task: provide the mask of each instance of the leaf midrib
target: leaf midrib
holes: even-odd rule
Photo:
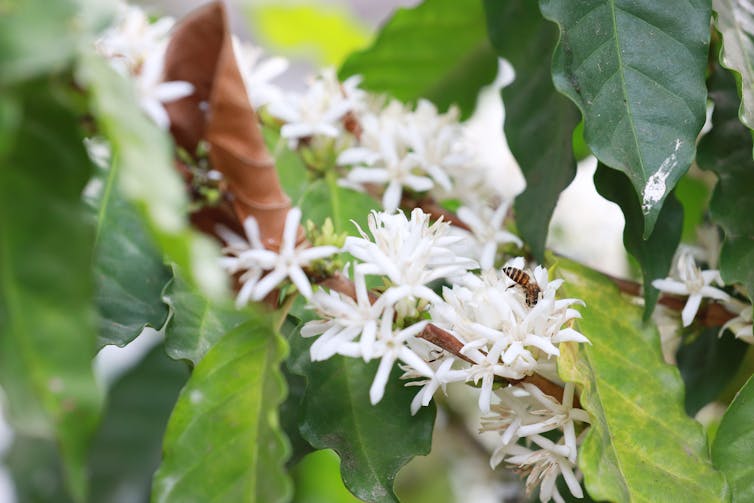
[[[609,4],[610,8],[611,21],[612,21],[616,55],[618,63],[618,72],[621,84],[622,93],[626,98],[624,105],[628,121],[630,125],[632,136],[636,150],[638,160],[644,183],[646,183],[647,178],[647,172],[642,153],[639,145],[637,132],[633,117],[628,93],[626,85],[624,64],[621,49],[618,31],[616,7],[616,0],[610,0]]]
[[[351,411],[351,417],[353,418],[354,426],[359,444],[358,445],[360,451],[375,480],[383,487],[378,472],[372,462],[371,458],[368,454],[362,434],[362,430],[360,426],[360,415],[355,406],[355,393],[350,383],[352,376],[347,363],[345,357],[341,357],[341,364],[347,377],[344,381],[349,404]]]

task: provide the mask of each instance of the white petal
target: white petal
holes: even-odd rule
[[[308,299],[312,296],[312,289],[307,276],[300,267],[294,265],[289,268],[287,274],[291,280],[296,286],[302,296]]]
[[[685,283],[682,283],[674,280],[668,279],[658,279],[652,281],[652,285],[659,290],[673,294],[682,295],[689,295],[689,290]]]
[[[353,147],[345,150],[338,155],[336,162],[339,165],[344,165],[363,164],[370,165],[377,161],[380,157],[379,154],[365,147]]]
[[[569,327],[566,328],[561,330],[551,339],[553,343],[559,343],[563,342],[570,341],[581,343],[591,343],[585,336],[573,329]]]
[[[295,247],[297,234],[301,217],[301,210],[297,207],[293,207],[287,212],[284,230],[282,238],[281,252],[283,248],[292,250]]]
[[[162,129],[167,129],[170,124],[169,116],[160,102],[152,98],[141,98],[140,103],[141,107],[152,120]]]
[[[194,87],[191,83],[182,81],[173,81],[169,82],[164,82],[155,87],[154,92],[154,97],[163,103],[174,101],[191,95],[194,91]]]
[[[320,259],[334,254],[338,252],[339,248],[332,246],[321,246],[304,249],[298,252],[298,260],[300,264],[304,265],[308,264],[312,261]]]
[[[261,242],[261,236],[258,224],[256,220],[253,216],[248,216],[244,221],[243,225],[246,235],[250,242],[255,248],[260,249],[264,248]]]
[[[347,175],[347,180],[358,183],[374,183],[381,184],[387,182],[390,178],[389,174],[384,169],[378,168],[368,168],[358,167],[352,169]]]
[[[570,466],[563,462],[559,462],[562,475],[569,489],[573,496],[577,498],[583,498],[583,491]]]
[[[236,307],[240,308],[247,304],[252,294],[254,288],[256,284],[256,280],[254,281],[248,281],[243,284],[237,296],[236,303]]]
[[[482,413],[487,414],[490,412],[490,403],[492,391],[493,376],[489,374],[485,374],[483,378],[480,393],[478,405]]]
[[[711,286],[705,286],[701,288],[699,293],[704,296],[715,299],[724,301],[728,301],[730,298],[728,294],[723,291]]]
[[[682,311],[682,319],[684,327],[689,326],[692,322],[697,312],[701,302],[702,298],[702,294],[692,294],[688,299]]]
[[[384,394],[386,384],[393,366],[395,359],[395,354],[389,353],[384,355],[380,363],[373,382],[370,388],[370,401],[373,406],[380,401]]]
[[[286,278],[287,272],[284,268],[280,268],[274,270],[265,276],[258,284],[252,296],[253,300],[261,300],[268,294],[281,282]]]
[[[313,127],[307,124],[299,123],[290,123],[282,126],[280,132],[281,136],[284,138],[302,138],[312,136],[315,132]]]
[[[382,202],[384,210],[389,213],[395,211],[399,206],[402,193],[402,187],[400,183],[394,180],[388,185],[383,194]]]
[[[433,377],[434,373],[429,365],[411,350],[404,346],[399,351],[397,356],[405,363],[412,367],[417,372],[427,377]]]
[[[334,322],[331,320],[326,321],[324,320],[312,320],[308,322],[301,328],[300,333],[301,337],[307,338],[318,335],[322,334],[331,327],[332,327]]]
[[[434,184],[431,179],[424,177],[417,176],[413,175],[407,175],[404,181],[404,185],[408,187],[417,192],[423,192],[428,191],[434,187]]]

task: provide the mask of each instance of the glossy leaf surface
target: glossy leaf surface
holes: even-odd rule
[[[308,349],[311,340],[292,339],[291,367],[306,376],[308,384],[303,404],[303,421],[299,427],[303,436],[316,449],[332,448],[341,457],[341,473],[347,488],[360,499],[370,502],[393,502],[398,501],[392,489],[397,471],[414,456],[427,454],[430,449],[435,413],[434,404],[419,411],[415,417],[410,415],[410,405],[414,392],[411,388],[406,388],[398,378],[401,373],[396,367],[389,379],[383,399],[376,405],[370,405],[369,389],[377,369],[377,360],[366,364],[360,359],[335,356],[323,362],[310,362]]]
[[[715,13],[715,27],[721,34],[723,45],[720,55],[720,63],[727,68],[734,71],[740,75],[739,89],[741,94],[742,100],[739,112],[739,118],[749,129],[754,128],[754,14],[751,10],[750,4],[737,0],[712,0],[712,6]]]
[[[626,173],[639,197],[645,221],[644,238],[651,234],[664,200],[688,168],[695,154],[695,140],[705,120],[706,90],[704,80],[710,32],[710,0],[671,0],[659,2],[655,0],[587,0],[576,2],[564,0],[539,0],[542,14],[560,26],[560,38],[553,61],[553,76],[556,87],[578,105],[584,116],[586,141],[597,158],[605,164]]]
[[[372,46],[347,58],[338,73],[342,79],[355,74],[363,76],[362,88],[370,91],[386,93],[402,101],[415,101],[419,98],[427,98],[443,110],[454,104],[458,105],[463,117],[468,117],[474,109],[479,89],[493,81],[497,72],[497,60],[486,36],[484,14],[481,3],[477,0],[428,0],[413,8],[399,8],[382,28]]]
[[[0,381],[8,401],[9,420],[19,432],[55,438],[59,444],[69,490],[79,501],[84,498],[86,487],[85,474],[86,452],[98,418],[101,400],[90,366],[96,338],[96,319],[92,303],[94,285],[90,270],[95,231],[80,196],[92,172],[92,167],[82,143],[77,114],[67,101],[63,87],[56,84],[54,90],[29,83],[19,99],[18,121],[13,128],[0,131],[0,136],[8,135],[12,140],[8,149],[0,154],[0,303]]]
[[[577,107],[555,89],[548,66],[543,63],[550,60],[557,40],[557,28],[542,18],[536,3],[529,0],[516,0],[505,2],[486,0],[485,7],[490,38],[499,56],[506,59],[513,65],[516,75],[514,82],[502,90],[505,112],[504,132],[510,149],[527,181],[526,189],[516,197],[515,206],[517,228],[539,262],[543,262],[549,222],[560,194],[574,177],[576,168],[572,145],[572,136],[580,115]]]
[[[166,289],[164,300],[174,313],[166,328],[166,350],[169,356],[174,359],[185,359],[196,365],[219,339],[230,330],[244,323],[249,317],[249,312],[236,309],[231,305],[218,301],[212,301],[183,279],[180,275],[176,275]]]
[[[741,283],[746,287],[750,299],[754,294],[754,222],[751,217],[754,213],[754,200],[751,196],[751,189],[754,185],[754,161],[752,157],[752,142],[751,131],[740,123],[738,116],[739,99],[733,77],[718,67],[710,80],[710,94],[715,104],[712,120],[715,127],[700,141],[698,162],[701,168],[714,171],[719,177],[709,205],[713,220],[725,230],[725,240],[720,252],[719,265],[723,280],[727,283]]]
[[[734,337],[728,332],[722,337],[718,337],[719,327],[710,327],[699,331],[687,340],[683,341],[676,355],[677,364],[683,377],[686,389],[685,404],[687,414],[692,417],[705,405],[717,399],[736,374],[744,358],[748,347],[746,343]]]
[[[643,239],[644,221],[639,202],[626,176],[599,163],[594,178],[595,186],[600,195],[615,203],[620,207],[625,219],[623,242],[626,249],[639,263],[641,267],[645,305],[644,318],[648,319],[652,312],[659,297],[660,292],[652,286],[652,280],[664,278],[668,275],[676,249],[681,239],[684,216],[683,208],[673,193],[667,198],[658,218],[654,231],[648,239]]]
[[[160,463],[162,452],[162,438],[171,412],[180,391],[189,376],[188,367],[182,362],[175,362],[166,356],[163,345],[159,345],[151,350],[139,363],[113,385],[109,393],[109,401],[103,420],[95,437],[89,458],[90,484],[90,498],[91,502],[128,503],[134,501],[148,501],[151,488],[152,477]]]
[[[754,378],[750,378],[740,391],[725,413],[718,429],[712,449],[712,458],[715,466],[725,474],[731,486],[733,494],[733,501],[738,502],[752,501],[754,497],[754,469],[751,463],[751,454],[754,450],[754,423],[752,419],[754,415]]]
[[[168,309],[162,301],[162,292],[170,278],[171,272],[163,263],[162,255],[156,248],[136,208],[124,199],[117,186],[117,169],[112,168],[103,173],[101,180],[102,186],[91,202],[97,213],[97,229],[94,266],[96,285],[95,298],[100,316],[99,347],[109,344],[124,346],[136,338],[146,325],[157,329],[161,328],[167,319]]]
[[[580,400],[592,420],[591,428],[579,450],[579,466],[584,473],[585,487],[593,499],[600,501],[705,502],[728,501],[730,496],[723,476],[713,468],[709,455],[705,435],[700,424],[686,416],[683,404],[683,384],[677,368],[663,363],[659,335],[652,325],[643,325],[640,307],[631,304],[607,278],[574,263],[562,260],[557,263],[557,274],[567,281],[561,288],[563,296],[583,299],[588,307],[580,309],[584,318],[577,321],[575,328],[589,338],[591,345],[562,344],[559,371],[564,380],[577,382],[582,388]]]
[[[277,410],[285,395],[285,385],[280,368],[287,346],[264,319],[253,319],[226,333],[195,368],[189,381],[182,391],[169,421],[164,441],[164,460],[155,477],[152,498],[154,502],[221,501],[270,503],[286,501],[290,495],[290,482],[283,469],[289,450],[287,442],[279,426]]]

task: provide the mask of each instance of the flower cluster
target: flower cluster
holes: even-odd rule
[[[289,210],[278,250],[264,248],[257,223],[252,217],[243,222],[243,236],[223,227],[216,229],[224,244],[221,265],[238,283],[237,306],[264,299],[275,290],[293,285],[319,317],[303,326],[300,335],[314,339],[309,351],[312,361],[323,361],[335,355],[380,361],[368,394],[373,405],[382,400],[391,371],[397,364],[407,385],[418,389],[409,409],[414,415],[451,383],[467,383],[478,389],[481,429],[499,433],[499,444],[490,457],[493,468],[503,462],[528,473],[527,488],[541,483],[540,499],[562,501],[554,482],[561,474],[573,495],[581,496],[576,465],[577,449],[589,417],[574,404],[574,386],[566,383],[562,398],[555,399],[527,382],[510,384],[537,374],[559,385],[556,362],[560,342],[588,342],[570,323],[580,315],[573,307],[581,301],[556,297],[562,280],[549,280],[547,270],[539,266],[529,273],[522,257],[508,262],[505,269],[496,269],[506,245],[520,247],[523,243],[505,227],[510,203],[491,191],[486,168],[477,161],[455,108],[442,113],[429,101],[419,100],[414,107],[368,94],[359,88],[359,76],[340,82],[332,68],[318,74],[303,93],[285,93],[272,83],[288,66],[284,58],[264,58],[260,49],[234,40],[234,51],[251,105],[264,111],[259,116],[280,126],[280,134],[314,169],[334,169],[342,186],[369,192],[381,200],[384,211],[370,213],[367,228],[346,239],[344,246],[312,246],[300,236],[301,210]],[[122,6],[116,24],[102,35],[96,46],[117,71],[133,79],[144,111],[161,127],[168,128],[169,120],[163,104],[194,92],[187,82],[162,82],[165,49],[173,19],[161,18],[151,23],[141,9]],[[349,293],[311,285],[309,277],[325,258],[342,251],[354,258],[342,273],[354,283]],[[453,202],[461,226],[453,226],[416,208],[408,216],[398,209],[406,199]],[[518,270],[531,284],[528,291],[505,271]]]
[[[581,495],[576,476],[577,433],[589,422],[586,412],[573,406],[573,385],[566,385],[563,401],[557,401],[534,386],[494,386],[538,374],[557,382],[555,363],[561,342],[588,342],[569,322],[581,315],[571,307],[582,302],[577,299],[560,299],[555,296],[563,280],[549,280],[546,269],[537,266],[529,276],[522,258],[511,260],[504,270],[486,269],[479,275],[469,271],[478,268],[476,261],[455,253],[453,246],[459,238],[445,222],[430,223],[429,216],[416,208],[408,219],[403,213],[373,212],[369,219],[369,234],[347,238],[344,249],[358,260],[352,270],[355,292],[353,297],[337,291],[316,290],[308,301],[320,318],[305,325],[301,333],[305,337],[317,337],[310,349],[312,361],[324,360],[334,355],[381,360],[370,390],[370,400],[376,404],[383,396],[386,382],[393,365],[398,361],[408,385],[420,388],[411,405],[412,414],[428,404],[436,392],[451,383],[464,382],[479,386],[479,407],[484,415],[482,430],[500,432],[500,444],[491,457],[493,467],[503,461],[531,471],[530,482],[542,479],[550,485],[541,494],[559,501],[560,496],[552,483],[562,473],[575,496]],[[516,269],[538,288],[535,302],[506,272]],[[366,286],[368,276],[382,279],[381,295],[370,294]],[[541,435],[558,429],[562,439],[555,443]],[[444,347],[427,333],[440,333],[450,344]],[[525,438],[531,447],[523,448],[518,442]],[[444,284],[438,294],[438,279]]]

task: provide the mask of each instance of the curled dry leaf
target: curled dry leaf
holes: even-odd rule
[[[227,184],[229,203],[236,218],[235,228],[248,216],[254,216],[259,224],[262,241],[267,248],[278,248],[287,213],[290,208],[290,200],[281,187],[273,160],[265,145],[256,114],[249,101],[235,57],[224,5],[220,2],[213,2],[198,9],[188,16],[177,26],[166,52],[164,80],[188,81],[194,86],[195,94],[165,105],[171,120],[171,131],[177,144],[188,152],[195,152],[200,141],[205,140],[209,146],[209,159],[212,167],[222,173]],[[202,211],[193,219],[203,230],[211,232],[223,213],[217,209]],[[224,217],[221,222],[229,225]]]

